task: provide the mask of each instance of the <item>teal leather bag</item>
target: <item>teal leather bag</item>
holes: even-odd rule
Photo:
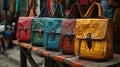
[[[50,17],[51,14],[48,8],[46,7],[44,7],[41,11],[40,15],[38,16],[40,17],[34,18],[32,20],[32,24],[31,28],[32,26],[31,31],[31,41],[33,46],[42,46],[43,44],[42,43],[44,30],[45,19],[46,17]]]
[[[44,30],[45,28],[44,33],[45,31],[43,38],[43,45],[46,49],[51,50],[58,50],[59,48],[58,47],[60,36],[61,27],[62,19],[66,17],[64,10],[62,5],[58,4],[56,7],[52,18],[47,18],[44,20],[46,21],[45,24]]]

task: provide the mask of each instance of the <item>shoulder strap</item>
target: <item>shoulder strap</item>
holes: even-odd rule
[[[83,12],[81,8],[80,9],[80,4],[76,3],[74,3],[71,8],[70,13],[68,16],[68,18],[79,18],[83,17]]]
[[[66,16],[63,6],[60,4],[58,4],[55,9],[54,14],[53,12],[53,17],[62,18],[66,17]]]

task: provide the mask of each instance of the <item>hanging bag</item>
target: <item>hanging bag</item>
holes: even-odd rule
[[[70,13],[67,19],[63,19],[62,21],[62,25],[61,28],[62,26],[61,31],[60,40],[59,45],[59,49],[61,49],[62,53],[67,54],[74,54],[74,46],[75,32],[76,18],[81,18],[83,15],[83,13],[81,9],[80,10],[80,5],[76,3],[72,5]]]
[[[75,54],[76,56],[80,56],[82,58],[92,60],[100,60],[104,61],[105,60],[110,60],[108,59],[112,58],[113,54],[112,43],[112,34],[111,29],[112,31],[111,27],[112,28],[110,25],[109,19],[104,17],[102,5],[101,7],[101,4],[94,2],[90,7],[87,12],[84,16],[85,17],[81,19],[77,19],[76,22],[76,27],[75,31],[76,29],[75,35],[76,39],[75,40],[75,49],[74,47]],[[93,8],[94,10],[96,5],[98,8],[98,17],[92,17]]]
[[[33,9],[33,4],[32,4],[31,5],[29,8],[25,16],[26,17],[19,17],[17,28],[16,35],[17,40],[24,42],[30,42],[30,32],[31,28],[32,20],[33,17],[37,16],[34,8]],[[32,1],[31,3],[34,3],[33,2],[33,0]]]

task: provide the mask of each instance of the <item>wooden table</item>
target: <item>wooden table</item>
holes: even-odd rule
[[[26,61],[27,63],[26,59],[28,59],[32,66],[33,67],[38,67],[36,63],[34,62],[38,60],[35,60],[33,59],[30,53],[32,51],[37,54],[41,57],[44,57],[45,59],[45,67],[120,67],[120,55],[118,54],[114,54],[113,60],[112,58],[111,60],[104,62],[99,62],[84,60],[81,59],[78,61],[75,60],[77,59],[76,56],[72,55],[61,55],[60,52],[50,51],[47,50],[42,47],[35,47],[33,46],[29,43],[21,43],[16,40],[15,40],[12,42],[16,45],[20,46],[20,51],[21,67],[27,67]]]

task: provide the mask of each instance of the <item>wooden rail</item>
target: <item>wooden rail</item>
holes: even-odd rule
[[[120,65],[120,55],[116,54],[114,54],[114,58],[112,60],[105,62],[97,62],[85,60],[80,59],[78,63],[76,60],[76,56],[72,55],[61,55],[60,52],[50,51],[46,50],[42,47],[35,47],[30,44],[31,43],[21,43],[16,40],[15,40],[12,42],[16,45],[20,46],[20,55],[21,63],[21,67],[27,67],[27,66],[26,62],[27,63],[26,59],[28,59],[32,67],[38,67],[35,61],[32,57],[30,53],[32,52],[30,51],[32,51],[40,55],[40,56],[45,58],[45,67],[84,67],[82,66],[87,67],[97,67],[95,66],[101,67],[99,66],[104,67],[108,67],[106,66],[110,67],[114,67],[117,63],[117,65]]]

